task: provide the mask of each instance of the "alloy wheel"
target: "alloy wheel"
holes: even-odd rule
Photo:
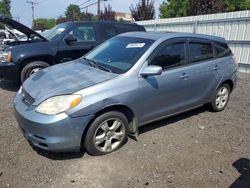
[[[102,152],[110,152],[116,149],[121,143],[125,135],[125,126],[123,122],[119,119],[117,118],[114,118],[106,120],[99,125],[94,135],[94,142],[96,149],[97,149]]]
[[[228,101],[229,96],[229,92],[228,88],[223,86],[224,87],[221,87],[218,91],[217,95],[216,96],[216,105],[218,109],[223,109],[226,105]]]
[[[28,77],[29,77],[35,73],[41,70],[43,68],[36,68],[32,69],[29,73]]]

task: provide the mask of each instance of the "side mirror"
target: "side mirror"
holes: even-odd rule
[[[149,76],[161,75],[162,73],[162,67],[154,65],[150,65],[146,67],[141,70],[140,75],[144,77]]]
[[[77,42],[77,38],[73,35],[71,34],[69,34],[65,36],[64,40],[67,44],[71,44],[75,42]]]

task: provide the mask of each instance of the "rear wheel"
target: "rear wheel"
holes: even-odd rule
[[[217,90],[215,94],[211,103],[209,104],[212,111],[217,112],[223,111],[227,105],[230,97],[230,88],[228,84],[222,84]]]
[[[103,114],[97,117],[90,126],[85,137],[84,146],[85,150],[91,155],[102,155],[107,154],[119,149],[120,148],[125,144],[127,140],[128,130],[128,121],[125,115],[119,112],[115,111],[111,111]]]
[[[21,74],[21,81],[22,83],[33,74],[39,71],[40,70],[50,66],[48,63],[41,61],[36,61],[29,63],[22,69]]]

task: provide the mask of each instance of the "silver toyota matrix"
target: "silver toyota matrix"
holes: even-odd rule
[[[82,147],[91,155],[103,155],[117,150],[126,142],[128,134],[137,135],[139,126],[207,104],[212,111],[218,112],[224,110],[229,100],[229,96],[235,87],[237,76],[237,66],[232,53],[224,38],[205,35],[182,33],[158,33],[132,32],[119,35],[105,42],[78,60],[53,66],[39,71],[26,80],[18,92],[13,102],[16,119],[23,134],[35,148],[55,152],[75,151]]]

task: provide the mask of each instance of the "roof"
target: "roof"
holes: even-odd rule
[[[75,24],[88,23],[107,23],[116,24],[125,25],[123,24],[128,25],[126,24],[133,25],[139,25],[136,23],[130,23],[124,22],[114,21],[102,20],[99,20],[95,21],[74,21],[62,22],[68,24],[73,24],[77,23]]]
[[[226,40],[224,38],[215,36],[200,34],[189,33],[175,32],[165,32],[167,33],[159,32],[128,32],[130,33],[125,33],[118,35],[121,36],[131,37],[144,38],[153,40],[157,41],[156,40],[164,39],[166,40],[171,38],[186,37],[194,37],[204,39],[212,40],[220,42],[226,42]]]

